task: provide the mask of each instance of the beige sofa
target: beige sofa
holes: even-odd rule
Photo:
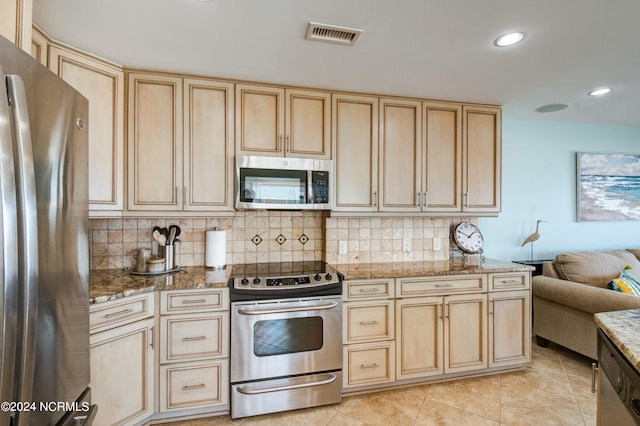
[[[633,268],[628,272],[640,279],[640,249],[578,252],[559,254],[553,262],[546,262],[543,266],[542,275],[534,276],[532,282],[533,308],[533,325],[538,345],[545,346],[551,341],[594,359],[598,358],[596,341],[597,327],[593,318],[594,313],[627,309],[640,308],[640,297],[626,294],[607,289],[607,283],[620,275],[627,264]]]

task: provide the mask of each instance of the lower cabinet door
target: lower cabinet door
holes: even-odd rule
[[[227,359],[205,362],[194,362],[165,365],[160,365],[160,411],[164,412],[192,408],[213,407],[229,403],[229,371]]]
[[[92,403],[99,407],[93,425],[128,425],[137,423],[154,413],[154,362],[153,333],[154,319],[152,318],[91,335],[90,340],[91,381]]]
[[[517,291],[497,292],[489,294],[489,367],[502,366],[525,363],[530,360],[531,325],[530,316],[530,290]]]
[[[392,382],[395,380],[395,344],[391,341],[377,343],[350,345],[343,348],[343,368],[346,370],[343,375],[343,388],[371,385]]]

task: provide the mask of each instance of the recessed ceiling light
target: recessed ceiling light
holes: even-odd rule
[[[506,47],[514,45],[518,43],[524,39],[524,33],[520,32],[511,32],[500,36],[494,40],[494,45],[498,47]]]
[[[551,103],[553,104],[549,104],[541,106],[535,109],[536,112],[541,113],[547,113],[559,111],[565,109],[569,106],[568,104],[560,103]]]
[[[606,88],[602,88],[591,90],[593,91],[588,92],[588,95],[593,96],[599,96],[604,95],[610,93],[612,89],[608,88],[604,87]]]

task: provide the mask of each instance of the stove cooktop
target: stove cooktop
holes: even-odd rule
[[[338,295],[342,293],[342,275],[332,267],[321,261],[307,262],[258,263],[234,265],[229,281],[230,292],[232,301],[290,298],[323,295]]]

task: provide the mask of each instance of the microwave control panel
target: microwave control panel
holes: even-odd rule
[[[329,203],[329,172],[323,171],[313,171],[312,174],[313,198],[314,198],[313,203],[318,204],[322,204]]]

